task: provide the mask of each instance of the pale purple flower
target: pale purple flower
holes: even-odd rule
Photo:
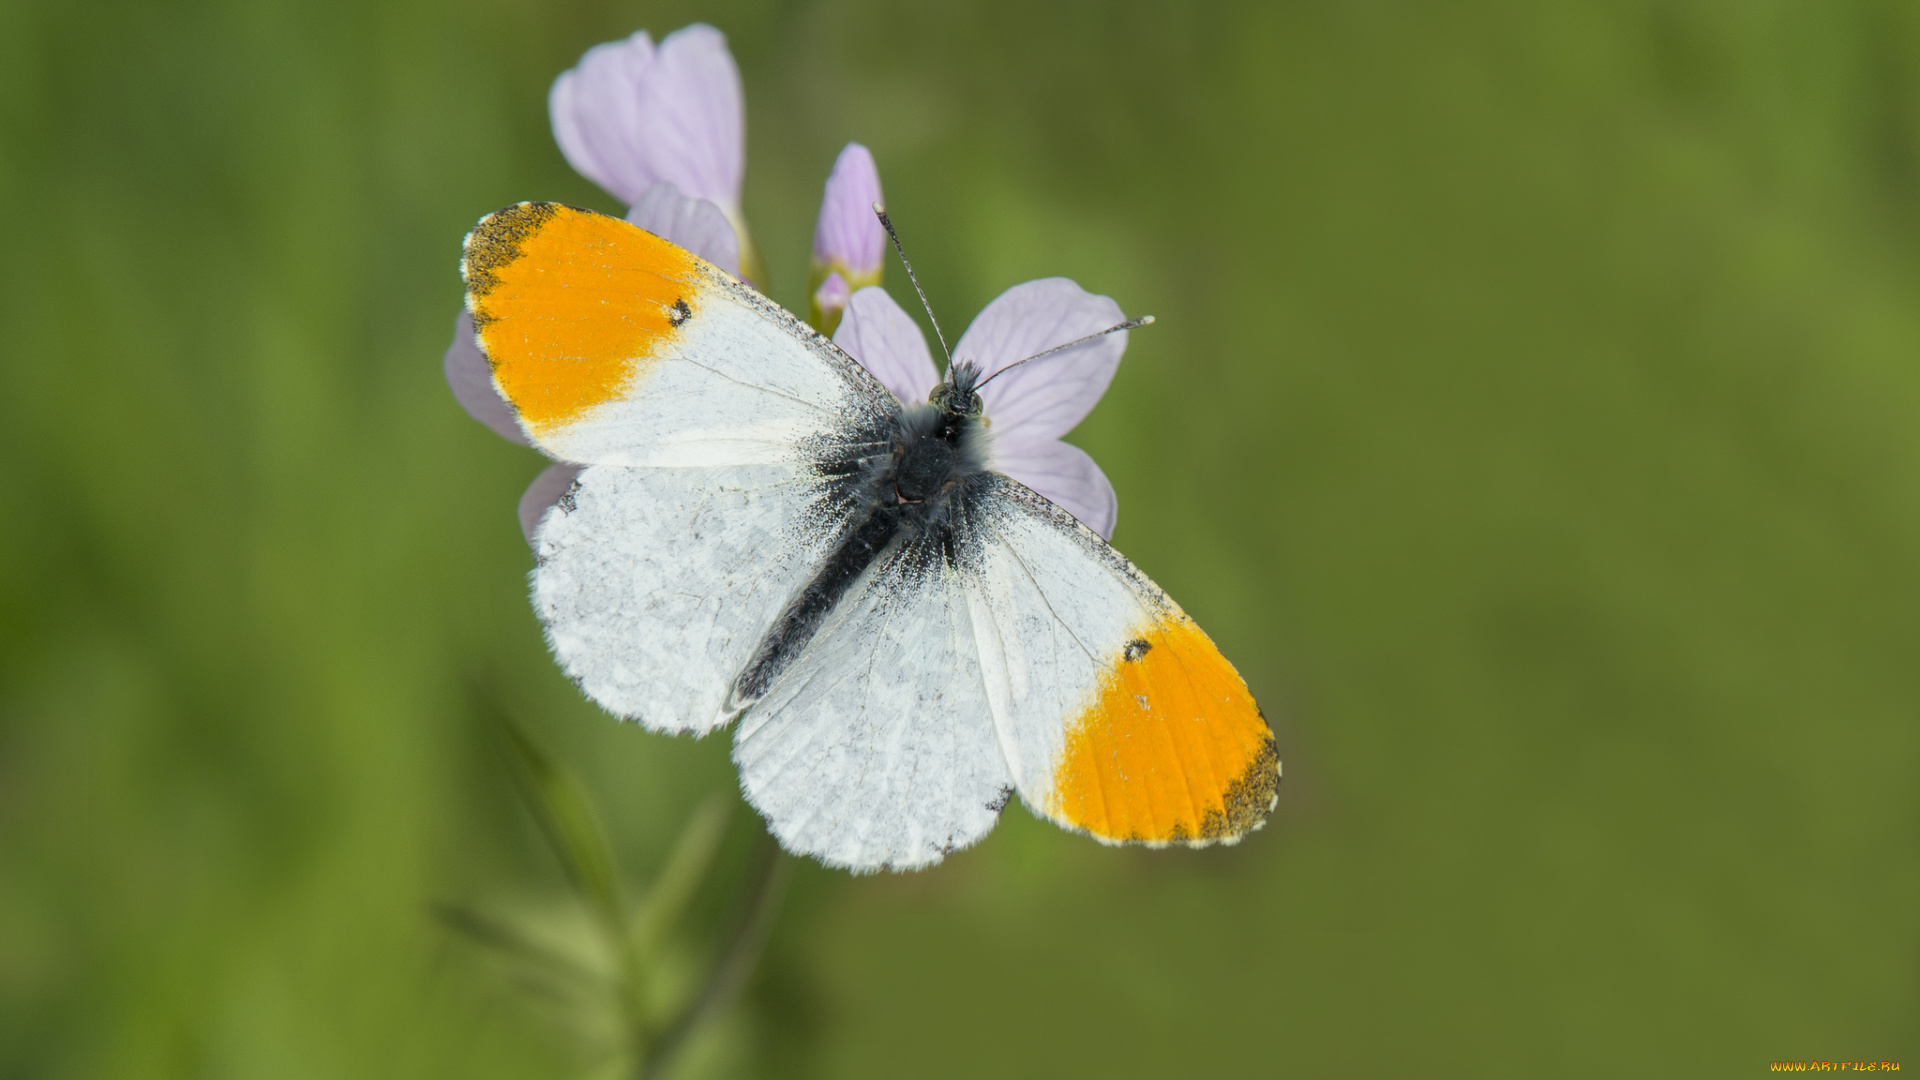
[[[886,238],[872,208],[883,201],[877,167],[869,150],[858,143],[849,143],[840,153],[826,183],[814,237],[809,286],[813,307],[812,322],[825,333],[833,334],[850,293],[880,283]]]
[[[656,45],[646,31],[589,49],[576,66],[557,77],[548,101],[556,142],[575,169],[629,205],[627,219],[738,276],[763,282],[764,276],[740,207],[744,166],[744,104],[739,74],[722,34],[709,25],[693,24],[666,36]],[[882,197],[872,153],[858,144],[847,144],[828,179],[816,231],[810,288],[814,324],[831,334],[852,294],[880,281],[885,237],[871,209]],[[469,316],[462,311],[444,361],[445,375],[456,398],[469,414],[508,440],[529,444],[513,407],[498,394]],[[565,490],[578,468],[559,462],[538,476],[520,501],[520,518],[529,538],[542,515]]]
[[[1125,318],[1118,304],[1108,297],[1090,294],[1065,277],[1026,282],[1002,293],[977,316],[953,349],[953,358],[978,364],[985,384],[980,392],[991,435],[989,466],[1053,501],[1103,537],[1110,540],[1117,514],[1117,499],[1109,481],[1087,453],[1059,440],[1088,414],[1110,384],[1125,348],[1127,331],[1116,332],[992,378],[999,370],[1045,350],[1121,324]],[[941,379],[919,327],[884,290],[871,286],[854,293],[833,339],[904,403],[924,401]]]
[[[737,222],[744,169],[744,104],[739,74],[721,32],[704,24],[693,24],[666,36],[656,47],[644,29],[624,40],[597,45],[586,52],[577,66],[559,75],[550,92],[549,109],[556,140],[572,167],[631,206],[655,183],[670,182],[686,197],[711,201]]]
[[[814,238],[813,257],[816,263],[845,268],[852,280],[879,274],[887,240],[872,207],[884,201],[876,164],[870,150],[858,143],[849,143],[842,149],[826,182]]]
[[[722,32],[698,22],[667,35],[656,46],[644,29],[624,40],[596,45],[556,80],[549,95],[549,111],[557,143],[573,168],[630,205],[629,220],[666,236],[636,215],[652,189],[667,183],[683,198],[714,204],[734,231],[733,257],[725,262],[708,257],[737,275],[763,282],[764,274],[741,208],[745,150],[744,99],[739,74]]]
[[[629,209],[627,221],[685,248],[737,277],[740,273],[740,251],[737,233],[717,205],[709,200],[683,196],[671,182],[661,181],[648,188]]]

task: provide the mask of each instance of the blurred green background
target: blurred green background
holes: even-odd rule
[[[528,197],[621,208],[565,165],[546,126],[546,87],[592,43],[703,19],[728,32],[748,89],[747,209],[782,301],[799,309],[819,184],[844,141],[867,142],[935,304],[954,329],[1006,285],[1060,273],[1161,321],[1137,335],[1111,393],[1073,437],[1103,464],[1122,500],[1116,542],[1211,631],[1274,717],[1288,776],[1272,823],[1234,850],[1106,850],[1011,809],[987,841],[925,874],[857,879],[804,865],[746,999],[688,1066],[707,1076],[1752,1075],[1777,1058],[1920,1060],[1920,5],[1887,2],[1376,3],[775,2],[0,2],[0,507],[0,1074],[11,1077],[541,1077],[578,1075],[593,1062],[428,915],[432,900],[542,904],[564,889],[466,687],[476,671],[595,792],[630,875],[653,866],[704,793],[734,788],[726,738],[677,741],[614,724],[560,677],[528,606],[515,500],[543,461],[468,420],[442,384],[462,233],[485,211]],[[734,815],[735,864],[753,820]]]

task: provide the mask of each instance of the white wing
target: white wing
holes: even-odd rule
[[[746,794],[787,849],[859,871],[927,866],[990,832],[1013,789],[986,702],[960,570],[942,557],[939,546],[896,542],[855,582],[806,646],[741,720],[734,753]]]
[[[535,537],[534,604],[557,659],[586,694],[609,711],[661,731],[703,734],[731,719],[726,694],[773,622],[829,550],[843,515],[833,513],[833,488],[808,466],[770,465],[699,468],[637,468],[597,465],[585,468],[572,490],[548,513]]]

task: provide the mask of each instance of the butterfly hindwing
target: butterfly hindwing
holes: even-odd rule
[[[803,585],[836,535],[835,492],[809,466],[788,464],[681,468],[587,467],[537,531],[533,600],[558,661],[584,692],[608,711],[660,731],[706,733],[735,715],[726,703],[727,690],[795,591]]]
[[[986,702],[961,572],[939,541],[897,540],[865,570],[797,656],[742,719],[734,748],[744,790],[786,847],[856,871],[915,868],[940,861],[947,853],[975,842],[992,828],[1013,787]]]

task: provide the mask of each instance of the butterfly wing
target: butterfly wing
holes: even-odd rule
[[[1241,677],[1193,621],[1124,557],[1058,507],[1013,481],[1003,479],[983,506],[967,596],[983,684],[1006,761],[1024,803],[1055,822],[1110,843],[1231,843],[1261,825],[1274,803],[1281,770],[1270,729]]]
[[[619,219],[568,207],[529,202],[489,215],[468,235],[464,263],[470,311],[497,387],[536,446],[558,458],[587,466],[535,532],[534,602],[560,665],[600,706],[658,730],[703,733],[731,719],[725,694],[767,630],[844,529],[851,476],[864,456],[882,451],[892,398],[850,358],[765,298],[708,263]]]
[[[787,849],[858,871],[911,869],[939,862],[948,852],[975,842],[990,830],[1013,790],[985,696],[963,581],[965,561],[950,561],[938,540],[895,540],[858,578],[803,649],[741,720],[734,751],[744,791]]]
[[[729,688],[790,599],[833,545],[834,491],[806,466],[776,465],[658,468],[593,465],[583,470],[572,488],[548,513],[535,536],[534,604],[559,664],[586,694],[608,711],[658,731],[704,733],[728,722],[737,712],[726,703]]]
[[[831,457],[850,438],[885,421],[892,396],[843,351],[747,285],[687,251],[617,218],[553,203],[521,203],[487,216],[466,238],[463,262],[468,308],[500,394],[513,405],[531,442],[557,459],[586,464],[669,467],[759,464]]]

